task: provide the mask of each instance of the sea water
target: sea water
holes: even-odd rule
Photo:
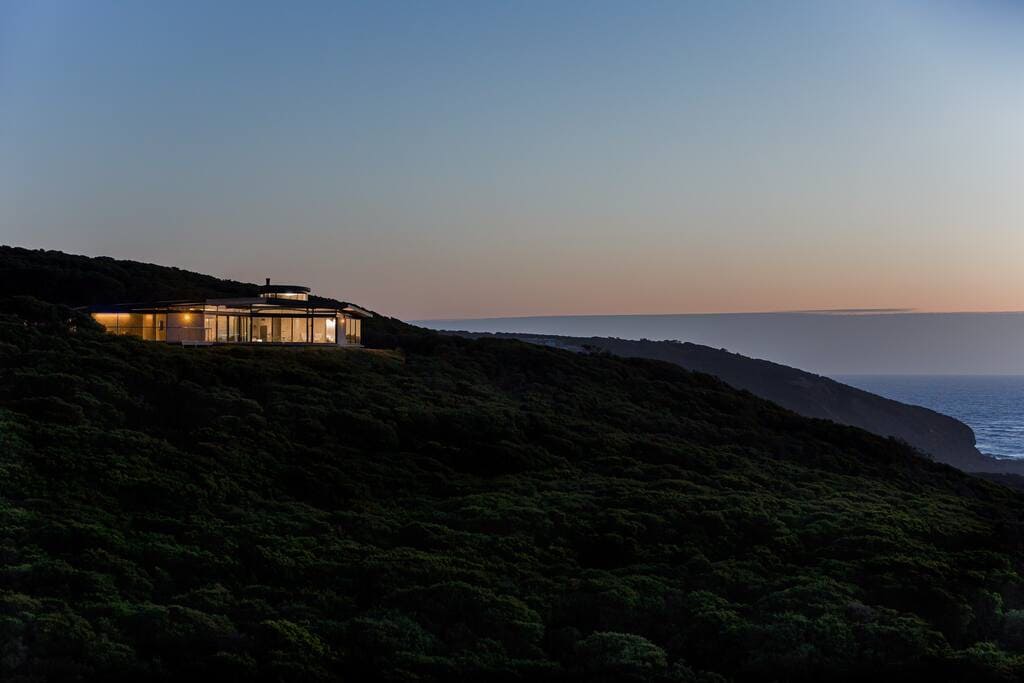
[[[577,337],[619,337],[624,339],[679,340],[719,348],[824,375],[883,374],[977,374],[1000,375],[1024,372],[1024,313],[797,313],[641,315],[595,315],[422,321],[418,323],[433,329],[561,335]]]
[[[923,406],[958,419],[971,427],[976,435],[978,449],[983,453],[1002,458],[1024,459],[1024,375],[994,376],[975,376],[865,375],[844,375],[832,377],[838,381],[905,403]]]

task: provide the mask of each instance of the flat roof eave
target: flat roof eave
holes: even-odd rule
[[[233,298],[219,298],[207,299],[204,303],[212,305],[247,305],[265,302],[266,299],[259,297],[235,297]]]
[[[342,310],[348,313],[350,313],[362,318],[369,318],[373,317],[373,313],[367,310],[357,306],[349,304],[346,304]]]

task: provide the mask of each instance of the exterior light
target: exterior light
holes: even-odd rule
[[[191,322],[192,320],[192,314],[190,313],[185,313],[183,316],[183,320],[186,322]]]

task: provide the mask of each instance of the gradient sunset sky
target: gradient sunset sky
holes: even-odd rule
[[[406,318],[557,314],[721,312],[873,307],[942,310],[1024,310],[1024,3],[992,0],[745,2],[237,2],[0,2],[0,243],[162,263],[252,282],[270,276]]]

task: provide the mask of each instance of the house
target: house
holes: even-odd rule
[[[148,341],[189,344],[247,344],[359,346],[361,342],[361,320],[373,316],[370,312],[355,306],[311,295],[309,287],[271,284],[269,277],[257,297],[221,298],[199,301],[176,301],[92,306],[84,309],[111,334],[136,336]]]

